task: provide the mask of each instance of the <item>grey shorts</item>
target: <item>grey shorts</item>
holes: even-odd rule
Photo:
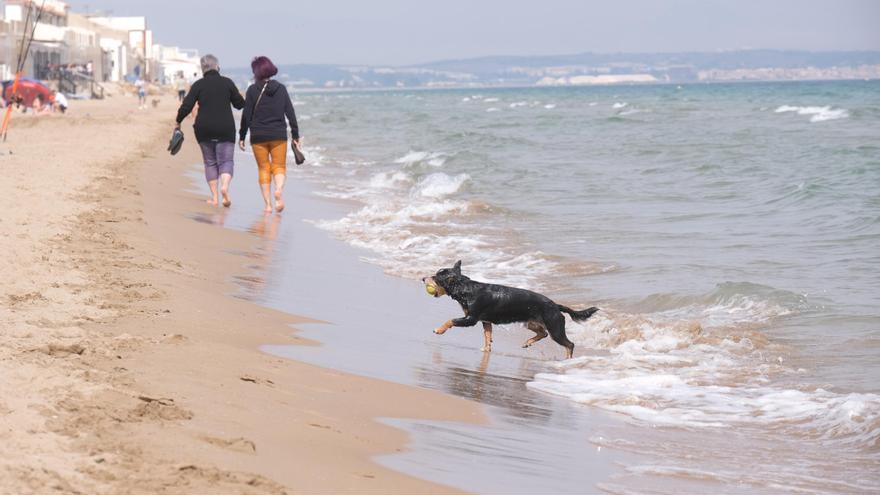
[[[230,142],[207,141],[199,143],[203,156],[205,171],[205,176],[207,181],[217,180],[221,174],[226,174],[233,175],[234,161],[233,163],[234,149],[234,143]]]

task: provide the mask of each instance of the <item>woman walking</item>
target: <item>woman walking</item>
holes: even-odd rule
[[[233,160],[235,135],[235,123],[230,106],[241,110],[245,102],[233,81],[219,74],[219,60],[214,55],[206,55],[200,59],[203,77],[192,84],[189,93],[184,97],[176,118],[176,128],[180,127],[181,122],[191,113],[198,102],[198,110],[193,128],[202,152],[205,166],[205,174],[213,199],[206,201],[213,206],[218,205],[218,177],[220,181],[220,192],[223,198],[223,207],[230,207],[229,187],[233,174],[234,164]]]
[[[287,90],[283,84],[271,79],[278,71],[270,59],[264,56],[253,58],[251,65],[255,82],[246,90],[245,103],[241,118],[239,148],[245,150],[245,139],[249,130],[251,146],[259,168],[259,182],[267,213],[272,213],[271,192],[271,184],[274,180],[275,211],[280,212],[284,210],[283,191],[286,175],[286,153],[288,138],[288,122],[293,145],[299,150],[299,133],[293,105]]]

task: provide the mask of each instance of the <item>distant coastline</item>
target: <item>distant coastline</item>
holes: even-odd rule
[[[537,90],[546,89],[565,89],[615,87],[656,86],[678,86],[682,87],[693,86],[728,85],[769,84],[788,84],[832,82],[849,83],[869,82],[880,83],[880,78],[862,79],[842,79],[752,80],[723,80],[680,82],[655,81],[645,82],[624,82],[603,84],[581,85],[538,85],[508,84],[457,86],[422,86],[400,87],[325,87],[299,86],[295,83],[287,83],[288,88],[302,94],[339,93],[377,93],[393,91],[420,92],[443,91],[467,91],[510,90],[533,89]],[[253,81],[235,80],[243,90]]]
[[[280,66],[279,80],[299,90],[330,90],[472,88],[528,87],[533,86],[562,86],[566,87],[608,85],[794,81],[871,80],[880,79],[880,51],[818,52],[773,50],[742,50],[707,53],[580,54],[556,56],[504,56],[444,61],[408,66],[370,66],[298,64]],[[242,87],[248,83],[251,72],[244,67],[224,71]]]

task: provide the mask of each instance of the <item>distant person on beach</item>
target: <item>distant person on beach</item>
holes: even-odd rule
[[[293,145],[299,149],[300,145],[298,128],[293,105],[287,90],[283,84],[271,79],[279,71],[270,59],[264,56],[253,58],[251,65],[255,82],[246,90],[246,103],[242,113],[239,134],[239,148],[245,150],[245,139],[249,130],[251,146],[259,168],[259,182],[267,214],[272,212],[270,189],[273,178],[275,187],[275,211],[280,212],[284,210],[283,191],[286,175],[286,152],[288,140],[288,122]]]
[[[175,80],[175,87],[177,91],[179,100],[181,102],[183,101],[186,94],[187,88],[187,82],[182,74],[179,74]]]
[[[139,109],[146,109],[146,82],[142,78],[138,77],[134,84],[137,91]]]
[[[220,191],[224,208],[231,206],[229,188],[233,175],[234,164],[233,160],[235,141],[235,123],[231,108],[242,109],[245,105],[245,100],[232,80],[219,74],[219,60],[214,55],[206,55],[200,59],[203,74],[202,78],[194,82],[178,110],[175,128],[180,128],[180,124],[193,110],[197,103],[199,108],[193,128],[202,152],[205,168],[205,176],[213,198],[207,202],[215,207],[218,203],[218,176],[220,180]]]
[[[55,100],[54,102],[55,108],[63,114],[65,114],[68,107],[68,101],[63,93],[59,92],[55,92]]]

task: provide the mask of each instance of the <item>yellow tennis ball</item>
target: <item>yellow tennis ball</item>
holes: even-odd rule
[[[426,284],[425,288],[427,293],[432,296],[436,295],[436,288],[434,285],[430,284]]]

